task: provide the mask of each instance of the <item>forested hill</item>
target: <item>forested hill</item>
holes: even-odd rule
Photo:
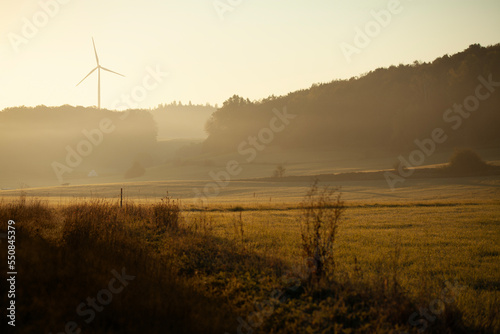
[[[296,147],[305,148],[313,147],[365,149],[382,147],[392,150],[410,149],[416,139],[429,138],[433,129],[442,128],[448,137],[443,146],[492,146],[500,144],[500,84],[490,83],[476,91],[477,86],[489,81],[500,82],[500,45],[485,47],[475,44],[464,51],[451,56],[446,55],[428,63],[416,62],[412,64],[377,69],[359,77],[322,84],[315,84],[311,88],[293,92],[281,97],[270,97],[257,102],[235,96],[229,99],[214,113],[206,125],[208,137],[204,144],[205,150],[210,151],[235,150],[240,142],[251,136],[257,136],[262,129],[268,127],[275,108],[279,110],[287,109],[288,113],[297,115],[284,130],[277,134],[269,145],[276,145],[286,148]],[[472,112],[448,110],[465,103]],[[481,100],[475,97],[479,92]]]

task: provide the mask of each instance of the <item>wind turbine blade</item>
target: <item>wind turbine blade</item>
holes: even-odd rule
[[[93,37],[92,36],[92,40],[95,53],[97,65],[99,66],[99,61],[96,49],[95,44]]]
[[[110,70],[101,66],[101,69],[105,70],[112,73],[125,77],[125,76],[121,74]]]
[[[77,86],[82,82],[89,76],[97,69],[99,68],[97,67],[95,68],[86,76],[75,86]]]

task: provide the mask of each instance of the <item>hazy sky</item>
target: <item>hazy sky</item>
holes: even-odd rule
[[[0,108],[21,105],[60,105],[65,104],[89,106],[97,104],[97,72],[79,86],[74,86],[96,65],[90,37],[94,37],[102,66],[126,75],[125,79],[107,72],[102,73],[102,107],[111,108],[126,95],[136,96],[124,104],[136,103],[140,107],[150,107],[175,100],[197,103],[221,103],[234,94],[256,99],[309,87],[314,83],[355,76],[376,68],[417,60],[428,61],[444,54],[456,53],[475,43],[488,45],[500,43],[500,0],[467,1],[463,0],[401,0],[389,17],[381,15],[382,26],[371,14],[386,8],[396,0],[285,0],[133,0],[0,0]],[[355,43],[356,31],[370,29],[369,45]],[[349,61],[340,48],[348,44],[358,49]],[[148,69],[170,73],[165,77],[159,76],[159,83],[148,77]]]

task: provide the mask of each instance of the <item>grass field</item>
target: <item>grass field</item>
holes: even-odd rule
[[[500,198],[500,176],[488,176],[486,177],[472,177],[420,179],[408,179],[392,190],[384,179],[376,180],[329,182],[321,182],[322,184],[341,188],[345,200],[349,203],[360,203],[429,202],[474,202],[495,201]],[[196,191],[204,193],[204,188],[209,184],[214,184],[213,180],[174,180],[168,181],[113,183],[36,188],[30,188],[10,190],[0,190],[0,196],[4,201],[15,200],[22,194],[48,201],[51,204],[69,204],[77,200],[85,200],[96,198],[114,200],[119,200],[121,187],[124,191],[123,198],[138,203],[151,203],[159,200],[167,194],[176,199],[180,199],[185,205],[199,204],[195,199]],[[248,205],[269,205],[299,203],[315,177],[311,176],[310,181],[290,182],[274,182],[254,180],[235,180],[220,188],[220,193],[216,196],[206,196],[205,200],[206,204],[213,205],[238,203]]]
[[[1,221],[16,220],[19,271],[18,292],[18,333],[32,333],[35,328],[45,332],[60,333],[71,320],[84,332],[95,333],[147,332],[152,333],[444,333],[498,333],[500,329],[500,179],[493,176],[434,180],[409,180],[393,193],[382,181],[340,183],[346,208],[328,259],[328,273],[317,280],[313,278],[301,244],[301,227],[304,211],[300,204],[309,187],[306,183],[278,183],[266,185],[256,181],[233,181],[218,196],[201,204],[192,200],[192,188],[204,186],[202,181],[116,184],[35,189],[25,189],[20,199],[18,191],[2,191]],[[89,322],[75,311],[78,305],[107,286],[113,271],[122,269],[136,277]],[[120,187],[125,189],[124,208],[117,206]],[[182,200],[161,201],[167,190],[172,197]],[[6,254],[2,252],[2,263],[6,263]]]

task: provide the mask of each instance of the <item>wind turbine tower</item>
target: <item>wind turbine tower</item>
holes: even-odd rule
[[[97,108],[101,110],[100,104],[101,106],[101,69],[121,76],[126,77],[125,76],[119,73],[113,71],[101,66],[99,62],[99,60],[95,45],[94,39],[92,38],[93,45],[96,59],[97,65],[92,71],[79,82],[76,86],[80,85],[86,78],[90,76],[93,72],[97,70],[98,72],[98,99]]]

